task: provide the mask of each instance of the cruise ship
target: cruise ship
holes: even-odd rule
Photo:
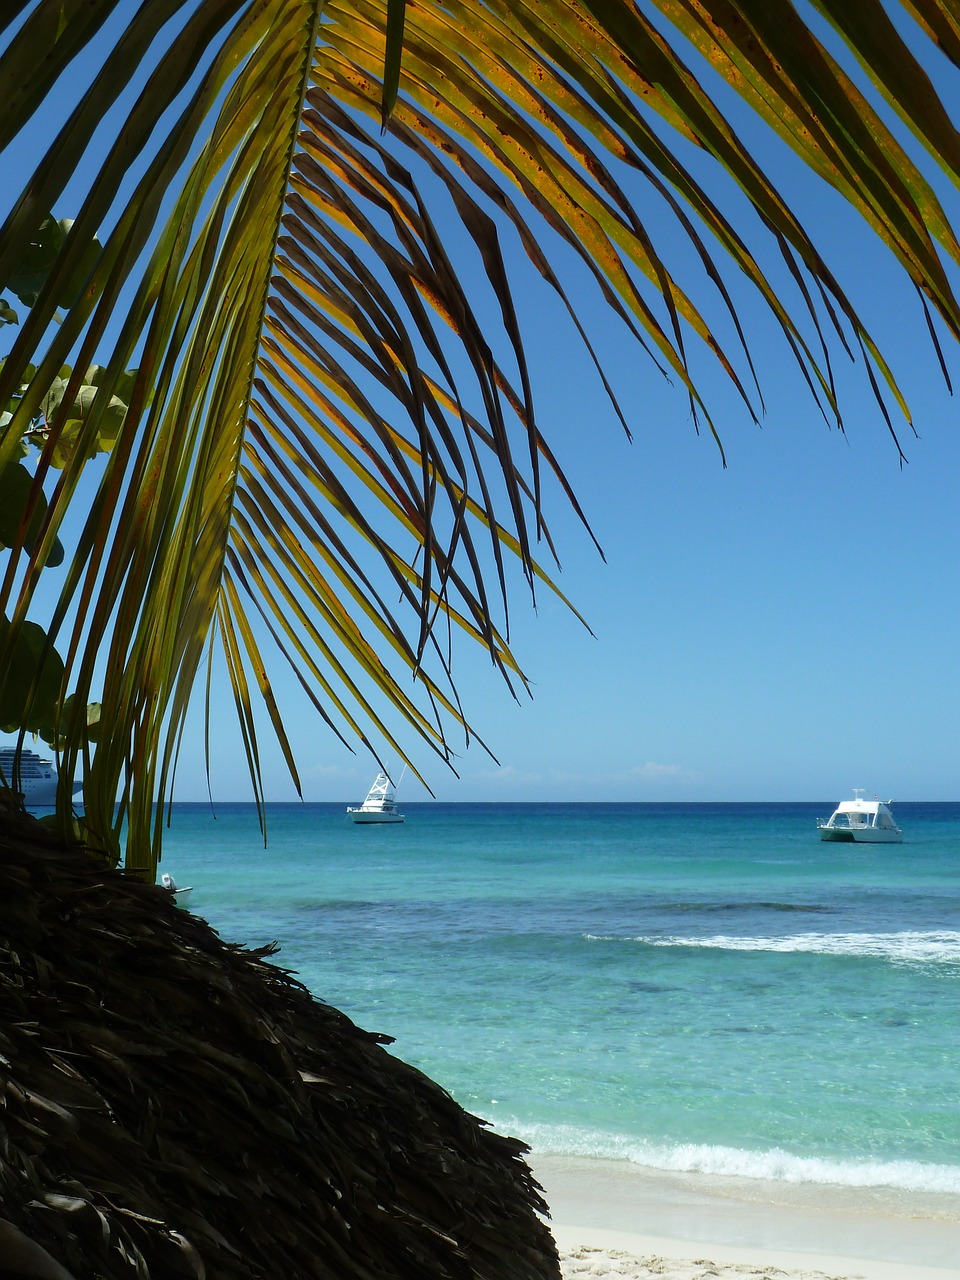
[[[24,749],[18,753],[14,747],[0,747],[0,786],[14,789],[22,795],[27,808],[47,807],[55,805],[58,780],[57,768],[52,761],[43,759],[34,752]],[[79,790],[81,784],[77,783],[74,790]]]

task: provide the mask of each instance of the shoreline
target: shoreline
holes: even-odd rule
[[[757,1179],[662,1173],[622,1161],[530,1153],[529,1160],[551,1210],[550,1226],[561,1253],[564,1279],[584,1276],[668,1280],[754,1280],[781,1273],[793,1280],[849,1280],[956,1280],[960,1245],[960,1207],[955,1196],[901,1191],[893,1189],[765,1182]]]

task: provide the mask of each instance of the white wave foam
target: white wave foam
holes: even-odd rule
[[[839,1185],[854,1188],[888,1187],[905,1191],[960,1194],[960,1166],[905,1160],[858,1159],[800,1156],[778,1149],[760,1151],[696,1144],[663,1145],[609,1134],[580,1131],[568,1126],[544,1126],[505,1122],[504,1116],[497,1116],[497,1127],[526,1141],[536,1152],[624,1160],[655,1171],[749,1178],[793,1184]]]
[[[771,937],[716,935],[700,937],[692,936],[640,936],[631,938],[593,935],[583,935],[586,941],[629,941],[656,947],[680,947],[742,951],[781,952],[801,952],[817,954],[872,957],[902,962],[925,963],[960,963],[960,931],[905,931],[890,934],[848,933],[811,933]]]

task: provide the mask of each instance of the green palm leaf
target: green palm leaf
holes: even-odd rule
[[[512,690],[527,686],[508,644],[507,597],[514,562],[532,589],[557,590],[534,553],[555,554],[544,516],[545,477],[580,510],[540,428],[512,262],[519,247],[575,323],[626,428],[567,265],[575,257],[658,375],[684,387],[695,419],[717,434],[695,372],[706,349],[756,418],[763,403],[728,271],[745,280],[785,338],[824,416],[842,426],[831,359],[861,351],[884,416],[888,397],[910,421],[893,373],[798,218],[721,109],[711,77],[721,76],[798,157],[849,201],[900,262],[948,333],[960,337],[960,314],[944,261],[960,262],[960,245],[931,185],[868,98],[787,0],[519,0],[404,3],[400,0],[170,0],[144,5],[107,0],[35,0],[3,16],[1,143],[17,146],[43,126],[47,137],[0,230],[0,282],[14,282],[47,213],[73,200],[71,229],[49,264],[0,372],[0,404],[13,406],[0,438],[0,475],[18,460],[24,431],[48,411],[36,475],[50,502],[19,524],[0,588],[4,616],[1,687],[33,608],[39,573],[61,542],[73,546],[48,634],[64,656],[63,774],[83,773],[88,838],[117,852],[122,820],[129,824],[128,866],[151,876],[196,676],[218,654],[228,673],[256,798],[262,803],[258,710],[262,708],[296,782],[296,753],[267,673],[274,656],[290,666],[334,741],[414,756],[400,724],[420,750],[450,763],[453,728],[470,740],[447,646],[454,630],[485,646]],[[960,150],[945,108],[879,0],[815,3],[938,168],[957,180]],[[768,242],[760,249],[708,191],[692,147],[710,156],[752,205]],[[643,218],[638,183],[668,210],[703,280],[691,289]],[[951,5],[915,0],[904,7],[954,60],[960,40]],[[88,457],[113,440],[77,534],[68,540],[63,520],[87,491]],[[782,259],[801,302],[791,308],[762,262],[771,247]],[[67,427],[88,367],[97,363],[97,391]],[[85,704],[93,700],[112,732],[87,741]]]

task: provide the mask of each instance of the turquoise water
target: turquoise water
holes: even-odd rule
[[[162,868],[195,888],[190,905],[231,942],[282,944],[276,961],[365,1028],[396,1037],[391,1051],[427,1072],[472,1111],[541,1151],[624,1158],[650,1167],[787,1180],[960,1192],[960,805],[896,805],[907,841],[899,847],[820,843],[814,825],[834,804],[822,805],[409,805],[403,826],[353,826],[338,805],[270,805],[265,851],[251,806],[176,805]]]

